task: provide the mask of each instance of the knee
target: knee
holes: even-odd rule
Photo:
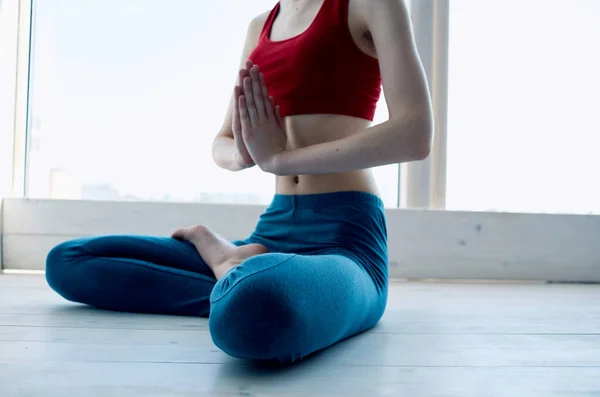
[[[215,344],[226,353],[237,358],[285,363],[301,358],[294,350],[294,346],[301,337],[303,327],[302,315],[280,281],[276,275],[268,271],[258,272],[248,277],[240,278],[234,270],[217,283],[211,297],[211,310],[209,320],[209,326],[212,338]]]
[[[48,284],[52,289],[67,299],[75,300],[75,289],[77,284],[74,280],[77,270],[75,264],[83,255],[80,249],[81,244],[80,240],[72,240],[59,244],[50,250],[46,258],[45,276]]]

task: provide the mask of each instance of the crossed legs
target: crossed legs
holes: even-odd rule
[[[214,343],[225,352],[235,357],[289,363],[374,326],[384,312],[386,292],[378,291],[367,273],[351,258],[337,254],[308,255],[268,252],[265,246],[243,242],[232,244],[202,226],[177,231],[174,238],[119,235],[76,239],[57,246],[48,255],[46,276],[50,286],[66,299],[110,310],[200,316],[209,316],[209,326]]]

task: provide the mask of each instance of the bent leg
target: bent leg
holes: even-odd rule
[[[305,256],[290,254],[270,253],[250,258],[234,269],[216,284],[211,296],[211,311],[209,326],[214,343],[225,352],[235,357],[289,363],[295,361],[344,339],[373,327],[381,317],[386,305],[387,289],[378,290],[369,275],[350,258],[340,255],[323,255]]]
[[[58,293],[68,300],[110,310],[183,315],[205,316],[209,314],[210,305],[209,297],[216,281],[213,274],[191,243],[171,238],[121,235],[105,236],[75,239],[61,244],[52,249],[48,255],[46,263],[46,276],[48,284]]]

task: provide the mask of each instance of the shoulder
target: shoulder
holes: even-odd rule
[[[271,12],[270,10],[253,17],[249,24],[247,33],[249,37],[254,37],[258,38]]]
[[[405,0],[345,0],[349,2],[350,15],[354,15],[357,20],[356,21],[368,26],[381,22],[380,19],[387,19],[392,18],[397,22],[408,22],[409,18],[408,8]]]
[[[264,25],[270,14],[270,11],[267,11],[259,15],[258,15],[251,19],[247,27],[246,35],[245,40],[245,53],[249,54],[252,49],[257,45]]]
[[[348,2],[348,24],[352,35],[355,42],[362,51],[373,57],[378,58],[378,49],[381,50],[382,36],[389,36],[391,31],[390,26],[395,26],[401,30],[406,31],[405,27],[410,26],[408,10],[406,6],[405,0],[340,0]],[[379,39],[378,46],[375,42],[375,34]]]

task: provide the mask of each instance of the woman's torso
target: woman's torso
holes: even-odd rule
[[[335,115],[297,115],[286,117],[287,149],[293,150],[329,141],[333,141],[365,130],[369,125],[368,121],[347,116]],[[352,172],[329,174],[303,175],[280,176],[276,177],[276,192],[280,194],[312,194],[342,191],[363,191],[379,195],[378,189],[371,171],[366,169]]]
[[[338,140],[351,135],[364,132],[371,124],[369,120],[357,117],[334,114],[304,114],[287,116],[285,120],[287,137],[287,149],[292,150],[330,141]],[[370,170],[358,170],[353,172],[329,174],[277,176],[276,181],[276,192],[280,194],[314,194],[341,191],[362,191],[375,194],[379,194],[374,178]],[[302,1],[282,0],[280,10],[271,27],[269,39],[276,42],[288,40],[302,35],[313,25],[325,0],[308,0]],[[348,25],[352,39],[358,48],[367,55],[376,57],[374,46],[360,19],[358,5],[353,1],[348,2]]]

